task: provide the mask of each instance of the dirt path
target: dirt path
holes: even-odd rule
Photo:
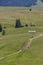
[[[43,36],[43,34],[40,34],[40,35],[33,38],[29,39],[31,41],[29,41],[27,46],[26,47],[25,49],[24,47],[26,46],[23,46],[23,47],[24,51],[28,46],[29,48],[31,43],[34,39],[40,38],[39,37]],[[13,55],[15,55],[23,51],[22,49],[14,53],[10,54],[6,56],[1,57],[0,60],[4,60],[2,59],[9,57]]]
[[[1,57],[0,60],[2,60],[8,57],[18,54],[23,51],[21,50],[20,50],[16,52],[8,55],[6,56]]]
[[[40,35],[33,38],[29,39],[30,40],[29,45],[30,47],[30,45],[33,40],[43,36],[43,34],[40,34]]]

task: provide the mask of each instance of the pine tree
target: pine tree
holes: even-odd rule
[[[0,23],[0,32],[2,32],[2,25]]]
[[[5,30],[3,30],[2,33],[2,35],[5,35]]]
[[[16,23],[15,27],[18,28],[22,27],[20,20],[21,19],[17,19],[16,22]]]

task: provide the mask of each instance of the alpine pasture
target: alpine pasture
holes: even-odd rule
[[[0,7],[0,23],[2,26],[4,30],[4,27],[6,27],[5,31],[5,35],[3,36],[1,31],[0,33],[0,65],[43,65],[43,36],[40,37],[32,40],[31,44],[29,48],[17,54],[14,54],[21,49],[23,45],[24,42],[27,41],[29,42],[29,39],[33,37],[33,38],[39,36],[41,34],[43,34],[43,8],[37,7],[39,8],[34,8],[36,7],[32,8],[32,12],[31,10],[30,12],[28,7]],[[16,19],[20,19],[21,23],[24,27],[20,28],[15,28]],[[31,30],[36,30],[36,33],[35,34],[27,32]],[[28,27],[25,27],[25,24],[28,24]],[[36,25],[34,26],[29,26],[32,24]]]

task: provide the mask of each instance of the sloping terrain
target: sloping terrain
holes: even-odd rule
[[[28,6],[36,5],[37,0],[0,0],[0,6],[25,6],[30,7]]]
[[[34,37],[34,39],[37,35],[38,36],[43,33],[43,8],[38,7],[40,8],[32,8],[32,10],[30,13],[29,8],[24,8],[20,7],[22,8],[18,7],[0,7],[0,25],[1,23],[3,27],[6,26],[5,32],[5,36],[2,35],[2,33],[0,33],[0,58],[8,55],[16,52],[21,49],[21,48],[23,45],[25,41],[29,41],[30,38]],[[42,36],[38,38],[33,40],[29,48],[26,50],[18,54],[14,54],[1,60],[0,61],[0,65],[43,65],[43,36]],[[17,19],[20,18],[22,26],[23,24],[24,26],[23,28],[15,28],[15,23],[16,19]],[[36,30],[37,31],[36,34],[31,34],[27,32],[30,30]],[[30,25],[31,23],[37,25],[35,27],[31,27]],[[28,27],[26,27],[25,28],[25,24],[28,24]]]
[[[18,6],[16,7],[21,6],[23,6],[28,7],[38,5],[39,2],[40,6],[43,2],[43,0],[0,0],[0,6]],[[41,4],[40,5],[40,3],[41,3]]]

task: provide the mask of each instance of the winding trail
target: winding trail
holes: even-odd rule
[[[13,55],[20,54],[18,53],[22,52],[22,50],[20,50],[16,52],[8,55],[6,56],[1,57],[0,60],[4,60],[2,59],[9,57]]]
[[[40,34],[40,35],[33,38],[29,39],[30,40],[29,45],[30,47],[30,45],[33,40],[43,36],[43,34]]]
[[[5,58],[18,54],[23,51],[22,50],[21,48],[20,50],[14,53],[10,54],[6,56],[0,57],[0,61],[4,59]],[[30,39],[29,38],[30,42],[28,44],[29,48],[31,43],[34,39],[40,38],[39,37],[43,36],[43,34],[40,34],[40,35]]]

